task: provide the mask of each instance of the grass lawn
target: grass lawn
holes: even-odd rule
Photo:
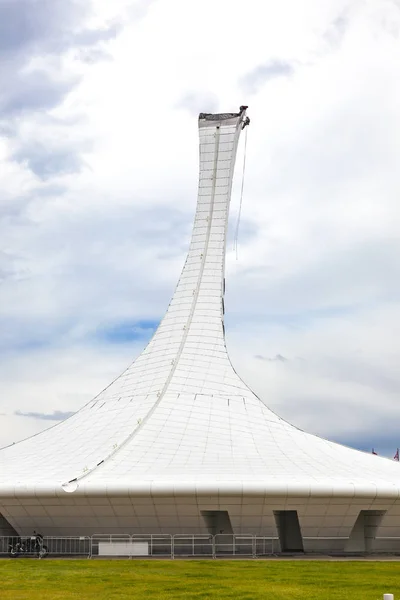
[[[400,600],[400,562],[372,562],[284,560],[280,561],[268,560],[202,560],[164,560],[52,560],[9,559],[0,561],[0,600],[19,600],[23,598],[31,600],[67,599],[102,600],[133,599],[219,599],[251,600],[256,599],[287,600],[346,600],[382,600],[383,593],[394,593],[396,600]]]

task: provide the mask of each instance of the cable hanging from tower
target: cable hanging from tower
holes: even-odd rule
[[[233,248],[236,254],[236,260],[238,260],[238,239],[242,208],[243,196],[244,189],[245,173],[246,164],[247,144],[247,139],[248,129],[246,126],[245,135],[245,140],[244,153],[242,173],[241,189],[240,198],[239,208],[237,222],[235,231],[234,242]]]

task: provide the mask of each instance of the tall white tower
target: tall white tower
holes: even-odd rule
[[[332,549],[365,549],[378,531],[400,536],[400,466],[396,463],[352,450],[298,430],[274,414],[239,378],[228,359],[224,333],[224,277],[226,234],[233,173],[240,132],[249,122],[244,106],[235,114],[199,114],[200,164],[198,199],[191,244],[183,270],[167,312],[150,342],[134,363],[102,392],[68,420],[40,434],[0,451],[0,528],[24,533],[36,528],[48,535],[107,533],[163,532],[167,533],[216,531],[271,534],[279,533],[282,549],[314,548],[311,539],[329,539]]]

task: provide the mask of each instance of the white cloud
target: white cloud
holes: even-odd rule
[[[2,124],[3,137],[0,141],[0,237],[3,242],[0,255],[0,409],[1,415],[0,446],[43,428],[44,421],[14,415],[15,411],[49,414],[76,410],[130,362],[144,341],[120,345],[94,336],[101,328],[161,318],[184,260],[196,198],[197,148],[195,110],[236,110],[241,103],[250,104],[247,167],[238,259],[228,244],[227,309],[228,344],[239,367],[272,408],[299,426],[351,443],[390,446],[397,438],[389,425],[397,416],[396,390],[400,385],[396,370],[400,349],[395,335],[399,316],[399,230],[398,191],[400,78],[397,54],[400,26],[400,10],[394,1],[285,0],[277,4],[171,0],[160,2],[95,0],[92,11],[74,18],[62,45],[54,46],[54,33],[61,24],[46,29],[46,40],[31,57],[22,35],[18,45],[7,50],[7,74],[11,63],[21,65],[9,87],[16,92],[29,80],[28,69],[41,69],[53,86],[53,95],[33,93],[17,120]],[[271,65],[290,65],[280,77],[272,77]],[[269,358],[281,354],[289,361],[263,361],[252,358],[258,354]],[[232,205],[232,223],[237,212],[239,175]],[[384,445],[379,435],[386,427],[389,439]]]

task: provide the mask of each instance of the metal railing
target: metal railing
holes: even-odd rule
[[[92,553],[92,542],[91,538],[87,536],[71,537],[46,537],[39,541],[36,536],[5,536],[0,538],[0,556],[22,557],[21,556],[42,558],[47,555],[60,556],[85,556],[90,557]]]
[[[34,536],[20,537],[0,536],[0,557],[36,557],[41,558],[47,555],[55,557],[77,557],[98,558],[123,557],[127,558],[140,557],[168,558],[203,557],[215,558],[232,557],[243,557],[254,558],[268,556],[281,552],[279,538],[275,536],[261,536],[249,534],[174,534],[96,534],[92,536],[46,537],[38,544]],[[303,544],[305,553],[322,553],[343,552],[348,537],[303,537]],[[400,537],[376,537],[371,551],[392,552],[400,552]]]
[[[209,534],[175,534],[172,539],[173,541],[173,557],[183,557],[208,556],[215,557],[215,537]]]
[[[173,557],[173,536],[169,534],[135,534],[131,536],[132,540],[133,545],[147,543],[148,545],[149,556],[160,557]],[[138,547],[138,551],[140,551],[140,547]]]
[[[105,557],[130,555],[131,549],[130,551],[131,541],[131,535],[127,534],[94,534],[91,538],[91,546],[90,557],[96,557],[101,556]]]
[[[83,556],[90,557],[92,552],[91,553],[92,542],[91,538],[87,536],[81,536],[77,537],[65,537],[61,538],[55,537],[48,537],[44,538],[44,543],[47,547],[47,550],[50,555],[65,556]]]
[[[229,556],[233,557],[238,556],[250,556],[254,557],[256,554],[256,549],[255,542],[256,536],[248,535],[240,535],[218,534],[215,537],[215,556]]]

